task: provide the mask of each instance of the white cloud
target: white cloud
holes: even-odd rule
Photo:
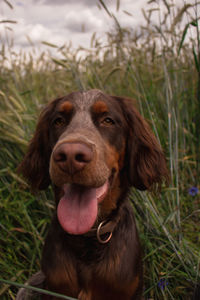
[[[66,0],[68,1],[64,0],[42,0],[44,1],[39,1],[43,4],[52,6],[65,5],[67,1],[67,4],[73,4],[74,6],[75,2],[74,0]],[[76,0],[76,4],[80,5],[91,6],[97,5],[98,1],[99,0]],[[33,1],[34,3],[34,0]]]
[[[88,32],[100,31],[102,30],[104,25],[103,18],[102,19],[96,16],[91,10],[87,9],[85,9],[79,14],[77,14],[77,11],[73,10],[66,13],[65,18],[65,27],[73,32],[83,32],[81,31]]]

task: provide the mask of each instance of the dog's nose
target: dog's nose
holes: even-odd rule
[[[55,150],[53,154],[53,158],[54,160],[63,171],[67,172],[72,175],[73,174],[77,172],[82,170],[88,163],[90,163],[93,157],[93,152],[90,146],[87,145],[82,143],[63,143],[58,146]]]

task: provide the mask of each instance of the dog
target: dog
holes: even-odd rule
[[[35,132],[19,170],[30,185],[32,190],[44,190],[52,183],[55,196],[56,211],[44,245],[41,264],[41,271],[28,283],[48,290],[83,300],[126,300],[142,298],[143,282],[142,252],[139,240],[132,207],[129,201],[128,195],[131,187],[141,190],[151,190],[159,188],[163,182],[167,180],[168,174],[165,157],[160,145],[151,130],[148,124],[138,112],[131,99],[108,95],[101,91],[96,89],[83,92],[73,92],[66,96],[54,100],[48,104],[41,114]],[[59,299],[52,296],[43,295],[43,299]],[[25,289],[17,299],[25,299]]]

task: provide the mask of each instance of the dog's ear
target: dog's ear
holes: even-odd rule
[[[133,100],[129,99],[123,98],[118,97],[122,110],[128,126],[128,133],[126,157],[126,163],[128,171],[128,177],[130,184],[140,190],[144,190],[146,189],[151,190],[161,186],[162,182],[164,181],[168,182],[168,172],[165,157],[161,147],[155,136],[150,128],[148,124],[139,113],[133,104]]]
[[[46,189],[50,183],[49,168],[49,162],[51,151],[50,143],[49,138],[49,119],[54,106],[54,100],[45,107],[40,116],[38,121],[34,135],[30,142],[26,153],[21,163],[18,168],[18,173],[21,173],[30,185],[33,190],[39,190]]]

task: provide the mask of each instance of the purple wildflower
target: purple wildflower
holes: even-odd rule
[[[158,283],[158,287],[163,290],[164,290],[166,286],[168,286],[169,283],[168,282],[165,278],[161,278],[163,279],[160,279]]]
[[[197,187],[191,187],[188,191],[189,195],[193,196],[197,195],[199,191]]]

